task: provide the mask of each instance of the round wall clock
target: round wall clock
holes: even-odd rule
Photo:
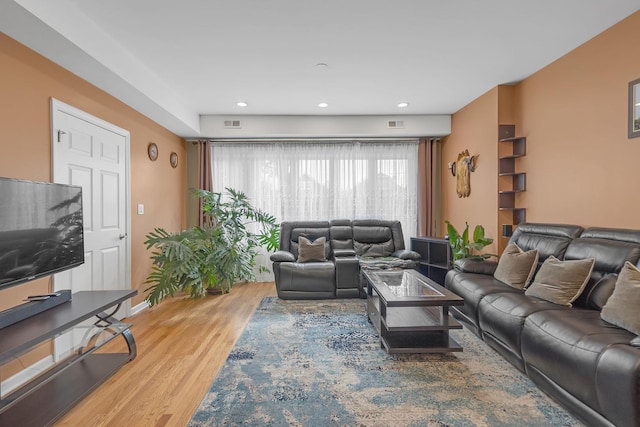
[[[158,148],[156,144],[154,143],[149,143],[148,148],[148,155],[150,159],[150,160],[155,161],[158,157]]]
[[[173,152],[170,155],[170,163],[173,168],[176,168],[178,164],[178,157],[177,153]]]

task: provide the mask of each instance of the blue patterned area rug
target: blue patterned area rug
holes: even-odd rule
[[[432,355],[388,355],[381,347],[374,328],[366,319],[363,300],[284,301],[274,297],[267,297],[262,301],[194,415],[189,426],[395,426],[575,426],[580,424],[546,396],[527,378],[466,329],[452,333],[465,350],[460,353]]]

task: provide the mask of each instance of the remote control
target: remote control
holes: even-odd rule
[[[28,296],[27,299],[32,299],[37,298],[48,297],[46,298],[52,297],[56,297],[61,295],[61,293],[59,292],[54,292],[52,293],[37,295]]]
[[[52,297],[45,295],[42,295],[38,296],[29,296],[26,300],[30,302],[35,301],[40,301],[48,299]]]

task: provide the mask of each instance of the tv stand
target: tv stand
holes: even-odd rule
[[[5,395],[0,391],[0,426],[36,425],[43,426],[51,424],[102,383],[128,361],[133,360],[137,353],[135,341],[130,330],[131,325],[122,323],[113,316],[122,303],[138,293],[134,289],[124,291],[86,291],[74,293],[70,301],[33,316],[0,330],[0,366],[18,357],[44,342],[51,339],[72,328],[86,329],[80,346],[75,346],[67,356],[31,380]],[[120,335],[126,343],[128,351],[120,353],[110,353],[100,348]],[[78,324],[94,316],[98,318],[93,324],[86,326]]]

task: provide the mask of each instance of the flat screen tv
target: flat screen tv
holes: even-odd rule
[[[84,243],[81,187],[0,177],[0,289],[12,286],[41,277],[66,270],[84,263]]]

